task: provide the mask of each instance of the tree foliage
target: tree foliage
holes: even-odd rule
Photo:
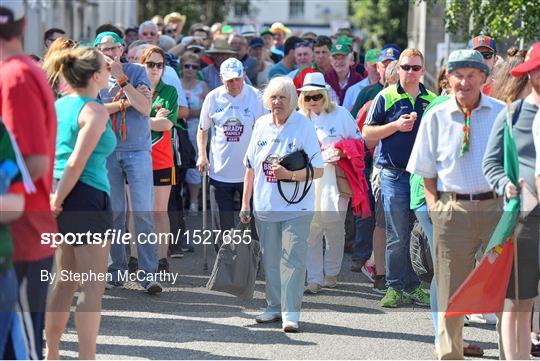
[[[409,0],[351,0],[351,4],[352,14],[350,19],[355,28],[364,30],[368,37],[366,41],[368,47],[377,46],[381,46],[387,43],[395,43],[405,49],[407,45],[407,18],[408,14]]]
[[[164,16],[169,13],[176,11],[186,16],[186,23],[184,26],[184,32],[186,32],[190,25],[194,23],[201,22],[210,25],[215,22],[221,22],[225,19],[233,0],[224,0],[220,1],[210,0],[138,0],[139,18],[139,22],[150,19],[157,14]]]
[[[445,18],[446,26],[449,32],[457,35],[464,40],[469,39],[471,35],[476,35],[483,31],[497,39],[507,39],[511,37],[516,37],[523,40],[526,44],[531,43],[539,38],[540,34],[540,4],[538,0],[450,0],[445,13]],[[438,2],[445,4],[445,0],[423,0],[433,4]]]

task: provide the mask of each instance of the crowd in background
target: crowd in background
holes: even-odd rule
[[[434,92],[421,83],[427,67],[421,50],[389,44],[365,50],[350,29],[341,29],[331,37],[310,32],[295,34],[280,21],[261,29],[247,23],[238,31],[228,24],[194,24],[184,30],[185,16],[175,12],[123,29],[108,23],[100,26],[92,43],[82,44],[61,29],[51,28],[44,33],[45,54],[29,56],[23,53],[24,12],[14,3],[0,8],[0,109],[0,195],[2,204],[0,224],[0,352],[6,359],[42,359],[46,334],[46,358],[59,359],[60,340],[67,323],[74,294],[79,291],[75,315],[80,359],[95,359],[103,292],[124,286],[123,273],[138,273],[142,291],[152,294],[163,292],[163,275],[171,272],[169,261],[196,252],[186,231],[186,215],[198,215],[203,207],[202,184],[208,174],[212,229],[230,230],[237,227],[236,219],[251,226],[261,245],[267,307],[255,320],[261,323],[281,321],[284,332],[298,332],[303,295],[337,287],[345,253],[351,253],[350,271],[363,273],[382,297],[378,305],[390,309],[412,304],[432,309],[434,332],[434,357],[450,359],[484,355],[481,347],[463,341],[463,324],[477,320],[497,323],[500,354],[508,359],[521,359],[540,354],[539,338],[531,321],[539,280],[539,206],[533,207],[518,237],[519,290],[514,289],[513,272],[503,313],[445,318],[444,313],[450,297],[470,274],[493,233],[505,203],[527,189],[536,199],[540,160],[540,119],[540,43],[533,44],[529,50],[511,48],[504,57],[497,52],[496,40],[483,33],[473,37],[466,48],[452,52],[442,68]],[[183,233],[182,242],[136,243],[127,249],[123,244],[61,244],[57,250],[40,241],[42,233],[104,233],[109,229],[138,234]],[[435,277],[422,280],[411,261],[410,238],[417,227],[426,239]],[[514,184],[505,172],[504,129],[510,118],[519,156],[520,184]],[[52,271],[54,257],[56,271],[109,273],[111,279],[82,283],[57,279],[51,287],[39,277],[43,271]],[[282,161],[298,152],[307,163],[291,170]]]

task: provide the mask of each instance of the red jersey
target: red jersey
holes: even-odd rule
[[[17,143],[23,156],[47,155],[49,166],[46,174],[40,178],[34,181],[37,191],[33,194],[26,194],[24,214],[17,220],[9,225],[14,239],[14,262],[27,261],[35,261],[50,257],[54,254],[55,249],[41,243],[41,233],[57,232],[56,220],[51,213],[49,199],[52,186],[52,177],[54,165],[57,122],[54,104],[54,96],[44,72],[33,59],[21,53],[0,63],[0,116]]]

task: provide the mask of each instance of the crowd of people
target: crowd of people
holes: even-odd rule
[[[282,322],[283,332],[298,332],[303,295],[338,287],[345,251],[352,253],[350,271],[363,273],[382,296],[380,307],[395,308],[413,304],[432,309],[434,332],[434,356],[444,360],[483,355],[481,347],[463,341],[463,324],[473,317],[489,319],[494,315],[444,317],[449,300],[471,272],[494,232],[506,202],[527,192],[536,200],[540,184],[540,42],[527,49],[510,48],[505,58],[497,52],[496,40],[483,33],[473,37],[466,48],[453,51],[443,65],[434,92],[421,83],[427,69],[422,51],[391,44],[366,50],[349,29],[341,29],[332,36],[293,32],[279,21],[262,30],[247,24],[238,31],[230,25],[194,23],[184,32],[185,16],[176,13],[157,15],[135,27],[122,29],[110,24],[100,25],[92,42],[81,44],[57,27],[44,32],[44,56],[23,54],[22,40],[26,24],[21,2],[0,3],[0,302],[0,354],[5,359],[43,359],[57,359],[74,295],[78,291],[75,319],[80,359],[95,359],[104,291],[124,287],[124,274],[136,274],[142,290],[152,295],[162,292],[170,258],[182,258],[193,251],[184,214],[200,215],[202,183],[208,174],[212,229],[229,230],[238,227],[236,220],[250,226],[261,245],[267,307],[255,320],[260,323]],[[530,331],[539,278],[540,209],[537,204],[524,220],[517,238],[518,261],[509,281],[504,311],[496,315],[501,358],[524,359],[540,354],[538,336]],[[131,247],[104,239],[54,247],[41,241],[43,233],[103,234],[112,229],[137,235],[181,233],[181,242],[132,242]],[[430,283],[422,283],[411,261],[410,238],[416,222],[427,237],[434,275]],[[517,146],[521,181],[515,185],[508,177],[503,147],[507,122]],[[50,285],[41,275],[66,271],[105,274],[109,277],[85,282],[58,278]],[[224,241],[216,236],[216,249]]]

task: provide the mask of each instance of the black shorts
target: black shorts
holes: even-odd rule
[[[538,294],[538,284],[540,280],[539,259],[540,217],[540,208],[538,207],[524,220],[523,227],[517,238],[518,262],[518,280],[519,292],[518,299],[526,299],[535,298]],[[508,286],[506,298],[515,299],[515,288],[514,265],[512,265],[511,275]]]
[[[153,170],[153,176],[154,186],[168,186],[176,184],[175,179],[175,175],[174,168],[164,168],[166,169]]]
[[[113,221],[109,195],[105,192],[78,181],[64,201],[63,210],[58,217],[57,220],[60,232],[64,234],[71,233],[87,233],[87,232],[104,234],[109,229],[113,229]]]

